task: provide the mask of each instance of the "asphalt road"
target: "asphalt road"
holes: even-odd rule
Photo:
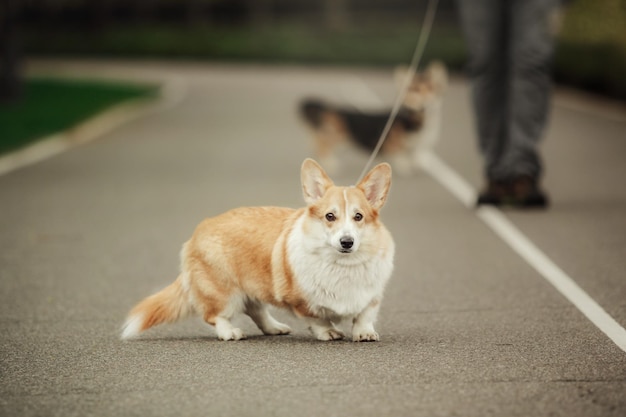
[[[142,298],[171,282],[177,274],[179,249],[201,219],[244,204],[302,206],[299,165],[311,152],[308,134],[296,116],[296,102],[307,93],[340,100],[350,99],[350,87],[360,83],[385,102],[394,96],[392,75],[374,70],[146,63],[41,62],[31,65],[33,72],[156,80],[176,79],[185,91],[181,103],[125,124],[91,143],[0,177],[0,416],[458,416],[626,416],[626,354],[475,216],[427,173],[395,178],[383,218],[397,244],[396,269],[386,293],[377,327],[380,343],[320,342],[313,339],[302,323],[281,312],[277,315],[295,330],[291,336],[266,337],[244,316],[238,322],[250,338],[243,342],[219,342],[213,330],[198,320],[153,329],[136,341],[120,342],[119,329],[129,308]],[[543,149],[547,167],[545,183],[553,206],[546,212],[506,212],[506,216],[620,324],[626,327],[626,163],[626,112],[615,106],[561,92],[556,96],[549,129]],[[446,96],[444,129],[436,154],[477,189],[481,186],[480,162],[474,144],[467,83],[455,78]],[[354,183],[367,156],[346,149],[336,183]]]

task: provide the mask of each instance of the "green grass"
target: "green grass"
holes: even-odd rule
[[[25,83],[22,99],[16,103],[0,105],[0,154],[18,149],[36,140],[67,129],[115,104],[134,98],[155,96],[157,92],[156,88],[151,86],[142,86],[95,81],[86,81],[51,79],[28,79]]]

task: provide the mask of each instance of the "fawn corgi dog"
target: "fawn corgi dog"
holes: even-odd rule
[[[441,125],[443,96],[448,82],[447,70],[444,64],[436,61],[429,64],[427,68],[413,77],[402,105],[388,133],[380,152],[389,159],[395,171],[403,175],[408,175],[416,168],[423,153],[433,147],[438,139]],[[335,171],[338,164],[334,153],[340,144],[352,143],[369,152],[374,150],[386,124],[391,110],[379,111],[361,111],[354,107],[334,105],[326,101],[315,98],[307,98],[300,103],[299,112],[306,124],[312,132],[317,156],[324,167],[330,172]],[[395,75],[396,84],[402,85],[407,72],[407,68],[398,68]]]
[[[306,207],[298,209],[271,207],[238,208],[201,222],[181,250],[181,273],[173,283],[161,291],[145,299],[132,309],[123,327],[122,339],[130,338],[149,328],[162,323],[171,323],[190,315],[199,315],[213,326],[220,340],[237,340],[246,338],[241,330],[231,325],[231,318],[238,313],[246,313],[265,335],[289,334],[291,329],[271,316],[268,310],[269,305],[287,309],[306,321],[315,337],[320,340],[334,340],[344,338],[343,333],[335,326],[343,319],[352,319],[352,341],[379,341],[379,336],[374,327],[386,283],[393,272],[394,243],[389,232],[380,220],[379,212],[386,201],[391,182],[391,167],[385,163],[377,165],[355,186],[343,187],[335,185],[318,163],[307,158],[301,166],[301,181]]]

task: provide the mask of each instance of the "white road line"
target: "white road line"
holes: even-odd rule
[[[626,352],[626,330],[622,327],[570,277],[546,255],[531,241],[499,210],[493,207],[479,207],[476,211],[477,216],[487,224],[491,230],[505,242],[546,280],[551,284],[598,328],[616,344],[622,351]],[[421,167],[464,204],[468,208],[473,207],[476,194],[475,190],[465,180],[434,154],[428,154],[422,160]]]
[[[43,138],[24,148],[7,154],[0,157],[0,175],[6,174],[17,169],[42,161],[77,146],[91,141],[136,118],[172,108],[182,101],[187,91],[186,86],[180,79],[173,78],[164,83],[161,89],[161,97],[157,101],[142,99],[132,100],[118,104],[86,121],[65,131]]]

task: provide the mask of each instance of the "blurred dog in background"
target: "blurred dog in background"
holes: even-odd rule
[[[425,70],[414,75],[409,87],[401,108],[390,129],[381,150],[384,157],[389,160],[398,174],[407,175],[413,172],[418,165],[421,155],[433,147],[439,138],[441,123],[443,96],[448,83],[448,71],[442,62],[431,62]],[[361,111],[354,107],[335,105],[317,98],[307,98],[300,103],[299,112],[305,122],[312,131],[318,160],[329,172],[336,172],[339,166],[336,151],[339,146],[346,143],[352,143],[369,152],[374,150],[388,120],[391,110],[379,111]],[[397,85],[403,85],[407,68],[396,69],[395,77]]]

